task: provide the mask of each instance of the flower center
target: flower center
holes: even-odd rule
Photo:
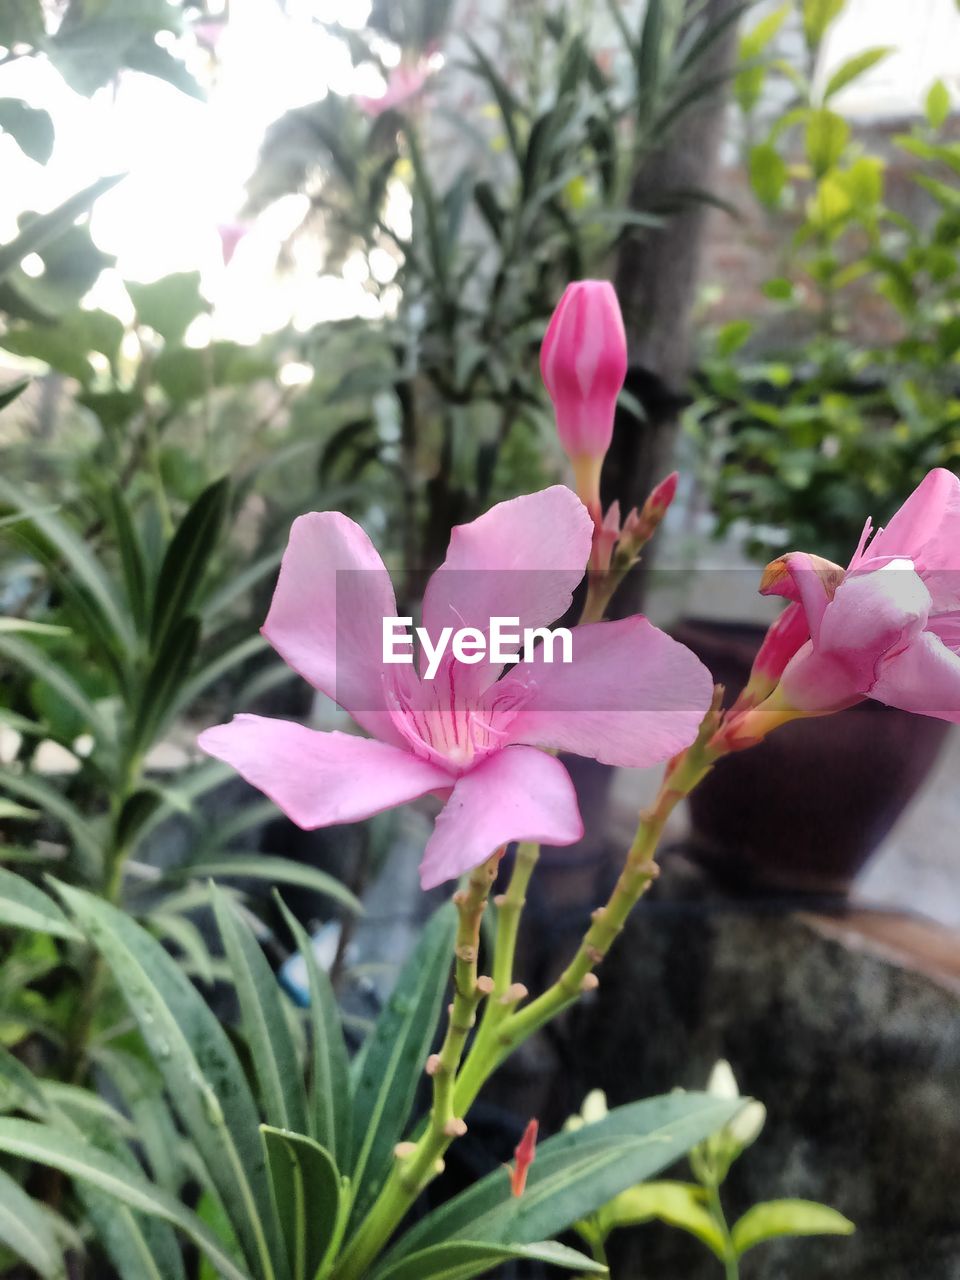
[[[509,726],[519,710],[532,696],[532,688],[496,682],[484,689],[478,680],[476,667],[467,667],[451,659],[445,661],[433,681],[420,680],[411,667],[400,668],[386,677],[385,701],[393,722],[413,752],[419,757],[464,772],[507,743]]]

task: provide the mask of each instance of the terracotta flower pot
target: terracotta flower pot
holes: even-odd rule
[[[868,700],[837,715],[796,722],[779,729],[763,745],[720,761],[690,799],[694,851],[731,879],[748,886],[805,890],[824,893],[846,893],[854,877],[885,838],[934,765],[950,727],[946,722],[893,709]],[[764,632],[762,627],[689,619],[672,632],[702,659],[732,700],[744,683]]]

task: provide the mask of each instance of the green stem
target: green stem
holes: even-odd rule
[[[731,1235],[723,1208],[718,1186],[716,1182],[712,1182],[707,1188],[708,1202],[711,1213],[721,1231],[724,1242],[724,1252],[725,1280],[739,1280],[738,1258],[734,1248]]]
[[[466,1124],[456,1111],[455,1082],[466,1039],[474,1023],[478,1004],[493,991],[492,979],[477,976],[481,921],[503,851],[499,850],[471,873],[467,888],[456,893],[453,900],[459,914],[455,946],[454,989],[446,1033],[441,1049],[427,1061],[427,1071],[433,1082],[433,1102],[425,1130],[416,1143],[402,1143],[396,1148],[394,1164],[382,1191],[333,1273],[337,1280],[363,1280],[371,1264],[425,1185],[442,1169],[442,1156],[452,1141],[466,1132]]]

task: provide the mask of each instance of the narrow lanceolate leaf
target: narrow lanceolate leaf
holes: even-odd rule
[[[78,922],[105,959],[139,1026],[144,1039],[164,1079],[171,1101],[207,1168],[242,1245],[247,1263],[258,1280],[282,1280],[286,1273],[276,1227],[254,1101],[237,1056],[221,1024],[163,947],[127,915],[86,892],[58,884],[57,889]]]
[[[0,501],[30,518],[30,523],[53,553],[63,562],[69,575],[86,591],[99,610],[110,629],[128,648],[133,642],[133,628],[111,581],[105,570],[87,544],[56,512],[35,506],[16,486],[0,477]]]
[[[324,871],[276,856],[239,853],[235,854],[225,853],[213,859],[202,859],[176,869],[170,877],[179,880],[186,878],[218,879],[223,878],[246,878],[265,881],[271,884],[291,884],[311,889],[323,894],[358,914],[362,914],[362,907],[358,899],[339,880]]]
[[[722,1261],[725,1255],[725,1243],[723,1234],[716,1220],[705,1206],[706,1193],[699,1185],[672,1181],[652,1181],[628,1189],[617,1196],[600,1210],[591,1220],[603,1239],[613,1230],[638,1225],[656,1219],[694,1235]]]
[[[314,1280],[337,1231],[341,1215],[341,1179],[333,1160],[324,1148],[307,1136],[264,1125],[261,1130],[269,1168],[276,1209],[290,1262],[293,1280]]]
[[[277,896],[277,900],[305,964],[309,988],[312,1059],[308,1113],[309,1133],[331,1153],[338,1163],[344,1164],[351,1157],[352,1119],[348,1056],[341,1026],[339,1009],[328,975],[318,966],[308,933]]]
[[[280,986],[257,941],[247,924],[237,915],[235,907],[212,884],[211,893],[217,923],[234,980],[243,1020],[243,1028],[251,1054],[258,1085],[263,1114],[271,1126],[303,1133],[306,1129],[306,1099],[301,1067],[296,1054],[283,1005]]]
[[[33,218],[15,239],[0,247],[0,280],[18,267],[22,260],[68,230],[82,213],[86,212],[100,196],[118,183],[124,174],[102,178],[70,197],[49,213]]]
[[[362,1052],[354,1099],[354,1156],[351,1176],[356,1189],[352,1221],[358,1221],[375,1197],[392,1165],[394,1147],[411,1125],[411,1109],[435,1035],[440,1008],[451,969],[455,922],[454,910],[449,905],[436,912],[425,929],[418,945],[401,972],[396,986]]]
[[[0,630],[0,654],[16,665],[36,676],[52,689],[76,711],[90,731],[99,742],[109,741],[109,728],[94,703],[70,675],[62,665],[51,659],[50,655],[28,642]]]
[[[4,1171],[0,1169],[0,1243],[25,1262],[45,1280],[58,1280],[65,1275],[63,1254],[56,1240],[48,1214]]]
[[[157,581],[151,623],[151,643],[155,649],[159,648],[171,627],[186,614],[199,590],[210,557],[217,543],[226,513],[229,496],[229,482],[225,478],[208,486],[199,496],[187,512],[176,531],[166,551]]]
[[[182,1231],[208,1256],[225,1280],[250,1280],[250,1274],[235,1265],[217,1240],[197,1218],[176,1199],[151,1184],[142,1174],[83,1140],[49,1126],[31,1121],[2,1117],[0,1121],[0,1150],[16,1157],[51,1167],[107,1193],[122,1204],[136,1211],[165,1220]]]
[[[696,1144],[721,1128],[743,1106],[743,1100],[723,1100],[704,1094],[678,1092],[614,1109],[602,1120],[571,1133],[559,1134],[540,1145],[522,1198],[512,1196],[508,1170],[497,1170],[423,1219],[400,1240],[387,1259],[392,1262],[437,1243],[458,1239],[488,1243],[526,1243],[554,1236],[601,1207],[619,1193],[672,1164]]]
[[[34,774],[15,775],[9,769],[0,773],[0,787],[7,791],[40,807],[50,816],[60,821],[70,834],[78,850],[83,856],[87,869],[99,866],[102,856],[102,844],[96,829],[75,806],[52,785]]]
[[[800,1199],[785,1199],[756,1204],[743,1215],[732,1228],[732,1241],[738,1257],[761,1242],[781,1237],[815,1235],[851,1235],[855,1230],[854,1224],[839,1212],[825,1205]]]
[[[3,924],[73,941],[82,941],[82,936],[69,922],[60,908],[49,896],[25,879],[6,869],[0,867],[0,920]]]
[[[501,1263],[516,1259],[544,1262],[554,1266],[588,1275],[608,1275],[607,1268],[573,1249],[554,1241],[547,1241],[523,1245],[494,1245],[463,1241],[458,1241],[434,1246],[374,1271],[371,1280],[468,1280],[486,1273]]]

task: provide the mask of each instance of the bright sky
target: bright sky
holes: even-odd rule
[[[23,59],[0,69],[0,96],[17,96],[52,113],[56,130],[55,150],[46,167],[27,159],[9,136],[0,136],[0,242],[16,232],[16,214],[27,208],[45,211],[102,175],[125,171],[128,177],[96,204],[91,230],[100,248],[118,256],[117,270],[102,277],[93,300],[120,313],[125,305],[119,279],[150,280],[173,271],[202,268],[206,292],[217,303],[216,334],[248,341],[292,318],[302,324],[363,309],[366,299],[356,283],[328,278],[305,280],[280,285],[271,277],[278,242],[299,221],[299,196],[264,214],[239,247],[228,271],[222,268],[217,223],[234,221],[266,127],[286,110],[318,100],[328,86],[340,92],[379,93],[380,82],[355,73],[343,44],[329,37],[310,17],[322,12],[323,20],[361,26],[369,9],[369,0],[287,0],[285,14],[275,0],[238,0],[218,46],[218,67],[190,40],[188,65],[208,87],[208,101],[201,102],[152,77],[125,72],[117,89],[107,87],[88,99],[74,93],[43,58]]]

